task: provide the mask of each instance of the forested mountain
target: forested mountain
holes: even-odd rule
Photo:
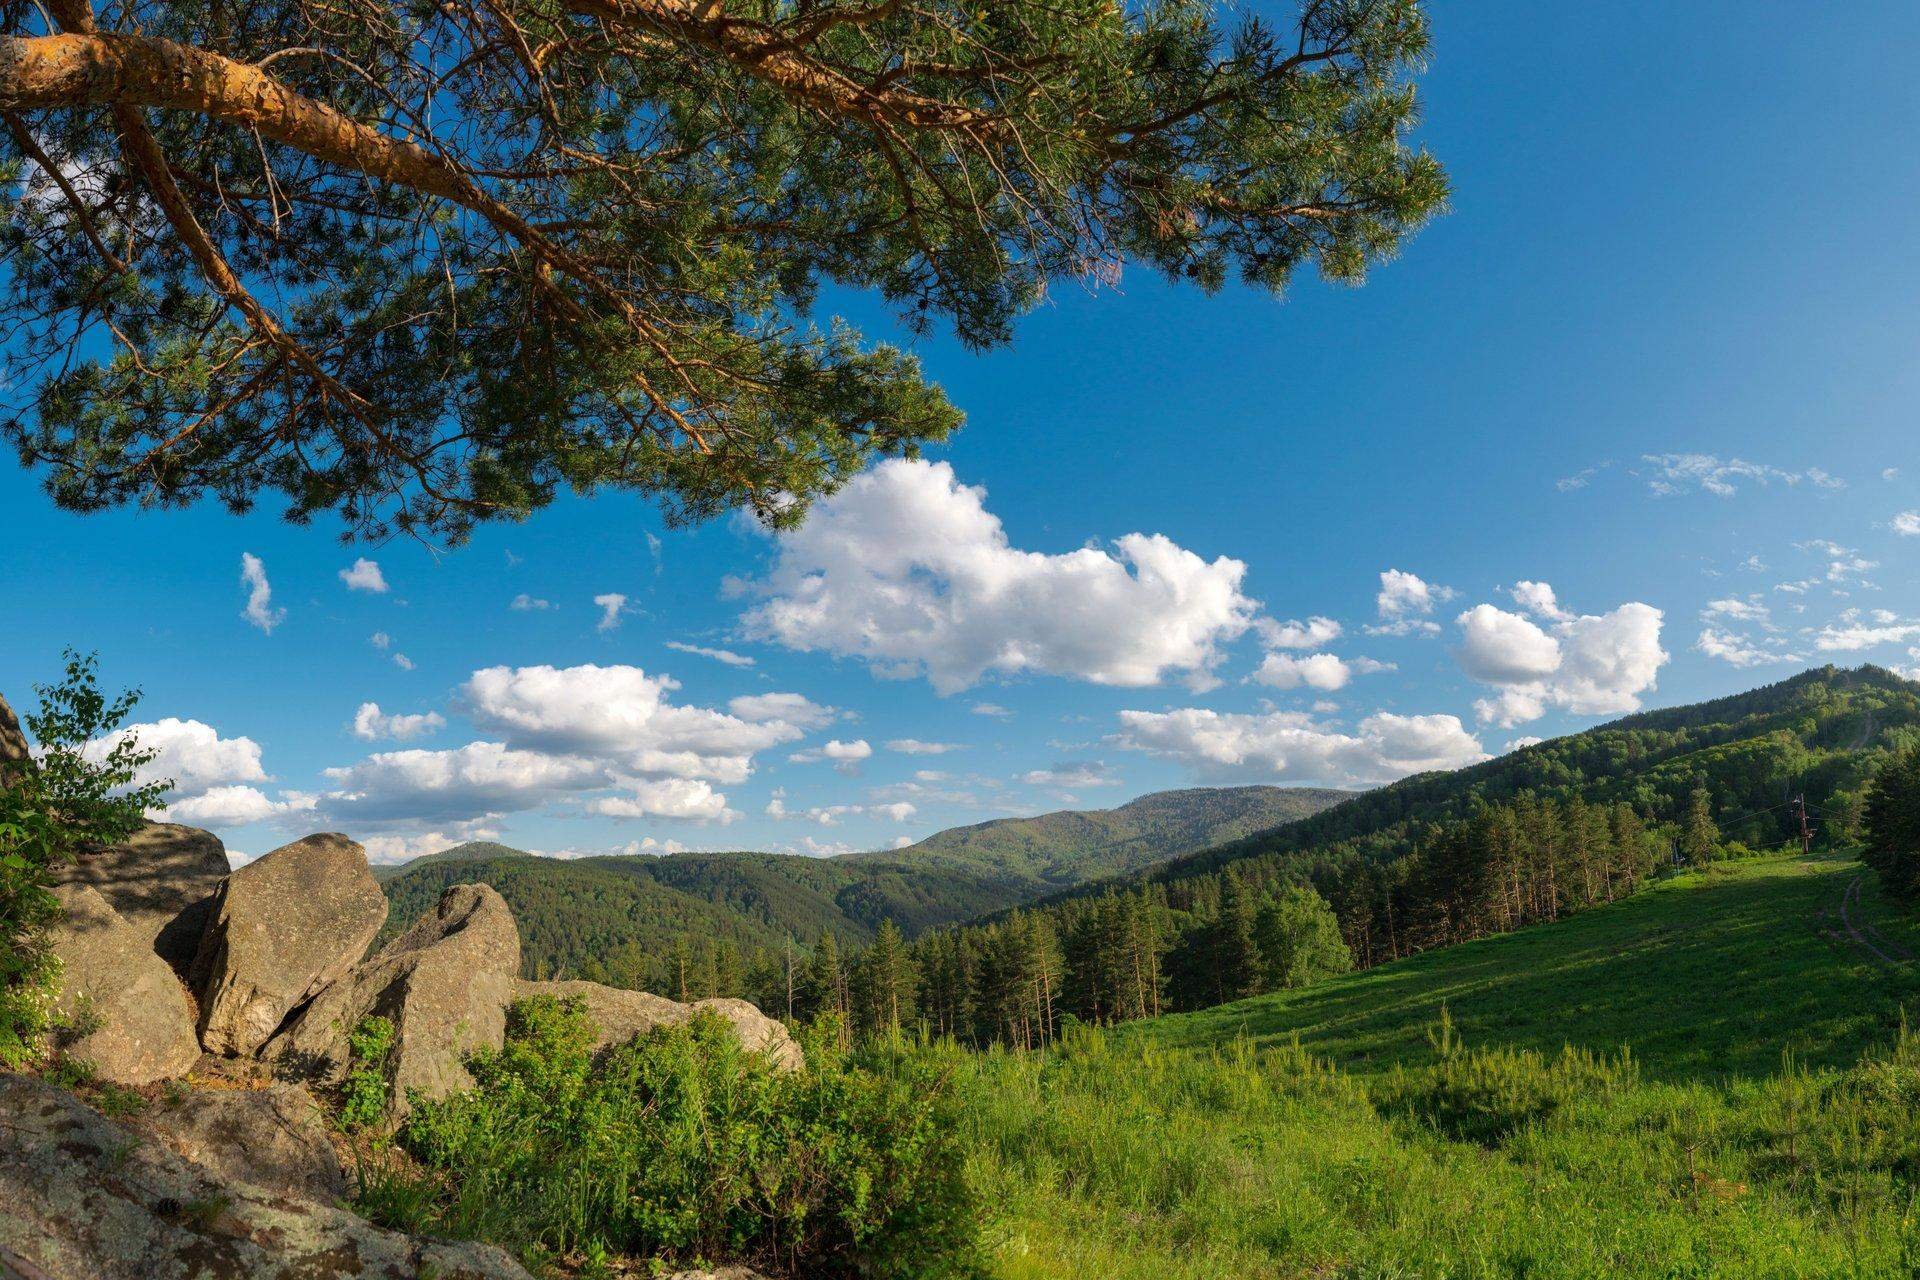
[[[1135,869],[1217,839],[1260,830],[1319,810],[1351,793],[1261,786],[1157,792],[1115,809],[1003,820],[942,832],[908,849],[829,859],[750,852],[693,853],[554,860],[490,842],[472,842],[379,871],[393,907],[389,930],[399,930],[425,911],[448,885],[482,879],[501,891],[521,921],[528,973],[540,977],[564,974],[629,985],[679,988],[683,976],[674,945],[684,941],[696,970],[735,968],[784,953],[789,939],[808,949],[828,930],[855,947],[870,942],[882,920],[891,920],[908,936],[1014,907],[1097,875]],[[711,993],[696,979],[688,989]]]
[[[1245,786],[1173,790],[1147,794],[1111,810],[1059,811],[1026,818],[1008,818],[945,830],[905,849],[851,856],[919,865],[992,868],[1011,879],[1035,882],[1048,892],[1103,877],[1135,871],[1155,863],[1275,828],[1321,811],[1352,797],[1352,792],[1328,789]]]
[[[1842,843],[1858,834],[1867,782],[1891,750],[1920,740],[1920,686],[1882,669],[1827,667],[1735,697],[1640,715],[1524,749],[1464,770],[1409,778],[1284,827],[1107,881],[1084,885],[1000,918],[922,938],[907,951],[927,1020],[964,1036],[1028,1043],[1047,1038],[1063,1012],[1102,1022],[1198,1008],[1357,964],[1364,966],[1578,912],[1629,895],[1663,867],[1782,847],[1796,839],[1795,797],[1804,797],[1819,842]]]
[[[392,908],[387,929],[397,932],[430,908],[451,884],[484,880],[504,895],[521,926],[526,973],[534,977],[570,976],[646,988],[678,990],[682,982],[675,946],[685,944],[699,963],[727,968],[729,949],[736,969],[756,951],[774,952],[793,942],[805,949],[830,930],[854,945],[867,942],[885,918],[911,933],[1007,908],[1031,896],[997,876],[959,869],[904,866],[881,860],[855,861],[748,852],[621,856],[559,861],[512,850],[497,856],[419,859],[384,884]]]

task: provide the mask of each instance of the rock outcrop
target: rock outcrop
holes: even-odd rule
[[[18,719],[4,698],[0,696],[0,764],[9,761],[29,759],[29,749]]]
[[[477,1048],[498,1048],[503,1042],[506,1007],[512,999],[521,956],[517,926],[505,901],[488,885],[449,887],[436,908],[363,964],[320,992],[265,1052],[271,1060],[320,1079],[337,1079],[348,1066],[347,1037],[364,1018],[381,1015],[393,1021],[396,1036],[389,1064],[393,1116],[404,1115],[410,1090],[435,1098],[472,1084],[462,1060]]]
[[[769,1054],[782,1069],[796,1069],[803,1065],[802,1052],[781,1023],[766,1016],[750,1002],[731,999],[709,999],[686,1005],[651,993],[615,988],[587,981],[521,981],[515,984],[514,999],[543,995],[578,1000],[599,1031],[596,1048],[623,1043],[658,1026],[683,1024],[699,1009],[709,1009],[731,1023],[745,1048]]]
[[[154,1103],[133,1121],[135,1127],[152,1134],[166,1147],[217,1176],[238,1180],[264,1189],[329,1204],[346,1197],[348,1178],[328,1132],[319,1102],[300,1084],[279,1083],[263,1088],[220,1088],[200,1090]]]
[[[0,1206],[0,1259],[13,1258],[20,1273],[30,1267],[53,1280],[310,1280],[357,1277],[373,1280],[530,1280],[528,1273],[497,1247],[427,1240],[377,1228],[345,1210],[269,1190],[217,1173],[93,1111],[74,1097],[31,1077],[0,1075]]]
[[[194,958],[212,912],[213,903],[231,868],[222,842],[210,832],[178,824],[148,823],[122,844],[83,854],[55,870],[56,883],[89,886],[98,892],[126,923],[144,933],[152,949],[183,975]]]
[[[55,891],[66,916],[47,932],[46,942],[62,966],[54,1007],[61,1019],[83,1034],[61,1046],[68,1055],[91,1062],[99,1079],[134,1086],[185,1074],[201,1058],[192,1005],[175,972],[154,952],[147,928],[129,923],[91,885],[63,885]]]
[[[278,1031],[290,1012],[358,963],[385,920],[388,902],[369,870],[363,848],[342,835],[316,834],[282,847],[231,873],[219,894],[191,970],[191,981],[200,994],[202,1043],[211,1052],[236,1056],[253,1053]]]

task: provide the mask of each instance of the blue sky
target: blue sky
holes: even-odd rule
[[[1450,167],[1455,206],[1359,291],[1304,282],[1282,303],[1233,288],[1212,298],[1128,272],[1117,290],[1062,284],[1010,349],[975,357],[940,339],[916,347],[971,422],[926,464],[867,476],[793,538],[773,539],[732,520],[675,532],[626,495],[573,501],[438,554],[413,543],[342,547],[331,530],[215,511],[64,516],[10,462],[0,470],[8,625],[0,629],[0,687],[18,706],[69,644],[98,650],[109,681],[143,686],[140,714],[182,785],[177,812],[255,854],[315,827],[342,828],[392,858],[480,833],[545,852],[670,848],[869,849],[1000,814],[1116,802],[1160,786],[1231,781],[1364,785],[1584,727],[1624,711],[1734,692],[1825,661],[1920,665],[1920,515],[1920,462],[1912,446],[1920,386],[1919,8],[1862,2],[1809,18],[1804,5],[1692,4],[1605,15],[1578,6],[1438,4],[1421,139]],[[242,555],[258,558],[272,599],[248,621]],[[843,311],[876,336],[888,325],[863,299],[840,299]]]

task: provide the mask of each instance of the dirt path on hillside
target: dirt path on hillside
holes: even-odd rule
[[[1897,968],[1913,959],[1912,953],[1888,939],[1870,922],[1857,922],[1855,917],[1860,912],[1860,890],[1864,876],[1857,874],[1848,881],[1841,895],[1837,913],[1842,930],[1828,930],[1834,936],[1840,936],[1842,931],[1856,945],[1884,964]]]

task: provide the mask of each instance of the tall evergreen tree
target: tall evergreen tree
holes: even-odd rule
[[[915,1012],[916,972],[902,935],[890,918],[880,924],[874,941],[860,956],[857,965],[861,1028],[867,1032],[892,1033],[913,1019]]]
[[[1867,791],[1865,806],[1865,847],[1862,857],[1878,871],[1883,888],[1893,897],[1910,900],[1920,896],[1920,744],[1901,749],[1882,763]]]
[[[1222,879],[1218,912],[1210,933],[1206,954],[1216,999],[1221,1002],[1231,1001],[1253,993],[1257,988],[1261,971],[1260,955],[1255,937],[1254,909],[1245,892],[1237,869],[1230,867]]]
[[[835,934],[829,929],[823,933],[816,943],[807,968],[802,1015],[812,1017],[826,1014],[844,1018],[848,1015],[847,984]]]
[[[1716,855],[1720,844],[1720,833],[1713,817],[1710,794],[1704,786],[1695,786],[1689,797],[1687,811],[1681,828],[1680,851],[1683,858],[1692,866],[1703,866],[1712,861]]]

